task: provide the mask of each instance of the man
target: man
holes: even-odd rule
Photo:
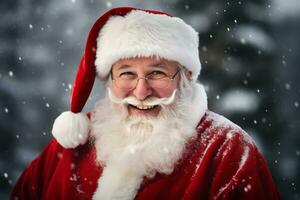
[[[161,12],[131,8],[116,8],[107,12],[96,21],[89,34],[86,47],[73,87],[71,102],[71,112],[65,112],[56,119],[52,130],[54,138],[38,158],[34,160],[21,176],[11,195],[11,199],[129,199],[183,199],[187,200],[198,199],[279,199],[272,177],[261,154],[250,137],[239,127],[223,117],[207,110],[206,94],[202,86],[196,82],[201,68],[198,52],[198,35],[195,30],[180,19]],[[92,88],[96,73],[99,78],[104,81],[107,87],[106,95],[88,115],[80,113]]]

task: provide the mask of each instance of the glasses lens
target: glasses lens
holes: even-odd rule
[[[137,79],[127,79],[117,78],[113,80],[113,82],[116,86],[117,87],[124,90],[130,90],[136,87],[138,80],[139,82],[141,78]],[[169,85],[172,79],[169,77],[166,77],[158,79],[144,78],[148,85],[153,88],[156,89],[161,89],[169,87]]]
[[[123,90],[129,90],[134,88],[135,86],[136,80],[127,80],[119,79],[115,79],[114,82],[116,86],[117,87]]]
[[[166,88],[169,86],[170,80],[168,77],[167,78],[155,80],[152,80],[150,79],[147,81],[150,87],[157,89],[161,89]]]

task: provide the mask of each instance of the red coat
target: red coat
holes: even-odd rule
[[[279,195],[265,161],[254,143],[244,131],[224,118],[211,112],[207,112],[200,122],[197,128],[197,137],[188,143],[186,153],[176,166],[173,173],[169,175],[158,174],[151,180],[145,178],[137,194],[135,199],[139,200],[152,199],[169,199],[173,200],[180,199],[188,200],[203,199],[247,199],[251,200],[256,199],[279,199]],[[18,197],[19,200],[39,200],[43,199],[48,200],[71,199],[91,199],[97,187],[98,178],[101,176],[102,168],[96,165],[95,147],[87,143],[74,149],[65,149],[61,146],[53,139],[43,151],[39,157],[34,160],[24,172],[17,183],[11,194],[11,199]]]

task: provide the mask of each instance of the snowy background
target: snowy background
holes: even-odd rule
[[[300,0],[230,0],[226,1],[194,0],[130,0],[125,1],[83,0],[54,0],[48,1],[26,0],[1,0],[0,9],[0,127],[1,134],[0,147],[0,199],[7,199],[10,190],[23,170],[38,154],[51,138],[52,121],[64,110],[68,110],[71,85],[84,47],[87,34],[94,21],[107,9],[118,6],[132,6],[150,9],[158,9],[180,17],[197,29],[200,35],[200,55],[203,66],[200,81],[205,84],[208,93],[210,109],[224,115],[245,129],[254,139],[266,158],[283,199],[300,199],[300,107],[300,69],[298,65],[300,61]],[[101,95],[103,89],[99,83],[84,110],[88,110]]]

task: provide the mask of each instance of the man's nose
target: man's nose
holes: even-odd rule
[[[143,100],[150,96],[151,94],[152,96],[152,89],[147,82],[148,81],[144,78],[141,78],[137,80],[136,86],[134,90],[133,91],[133,95],[139,100]]]

